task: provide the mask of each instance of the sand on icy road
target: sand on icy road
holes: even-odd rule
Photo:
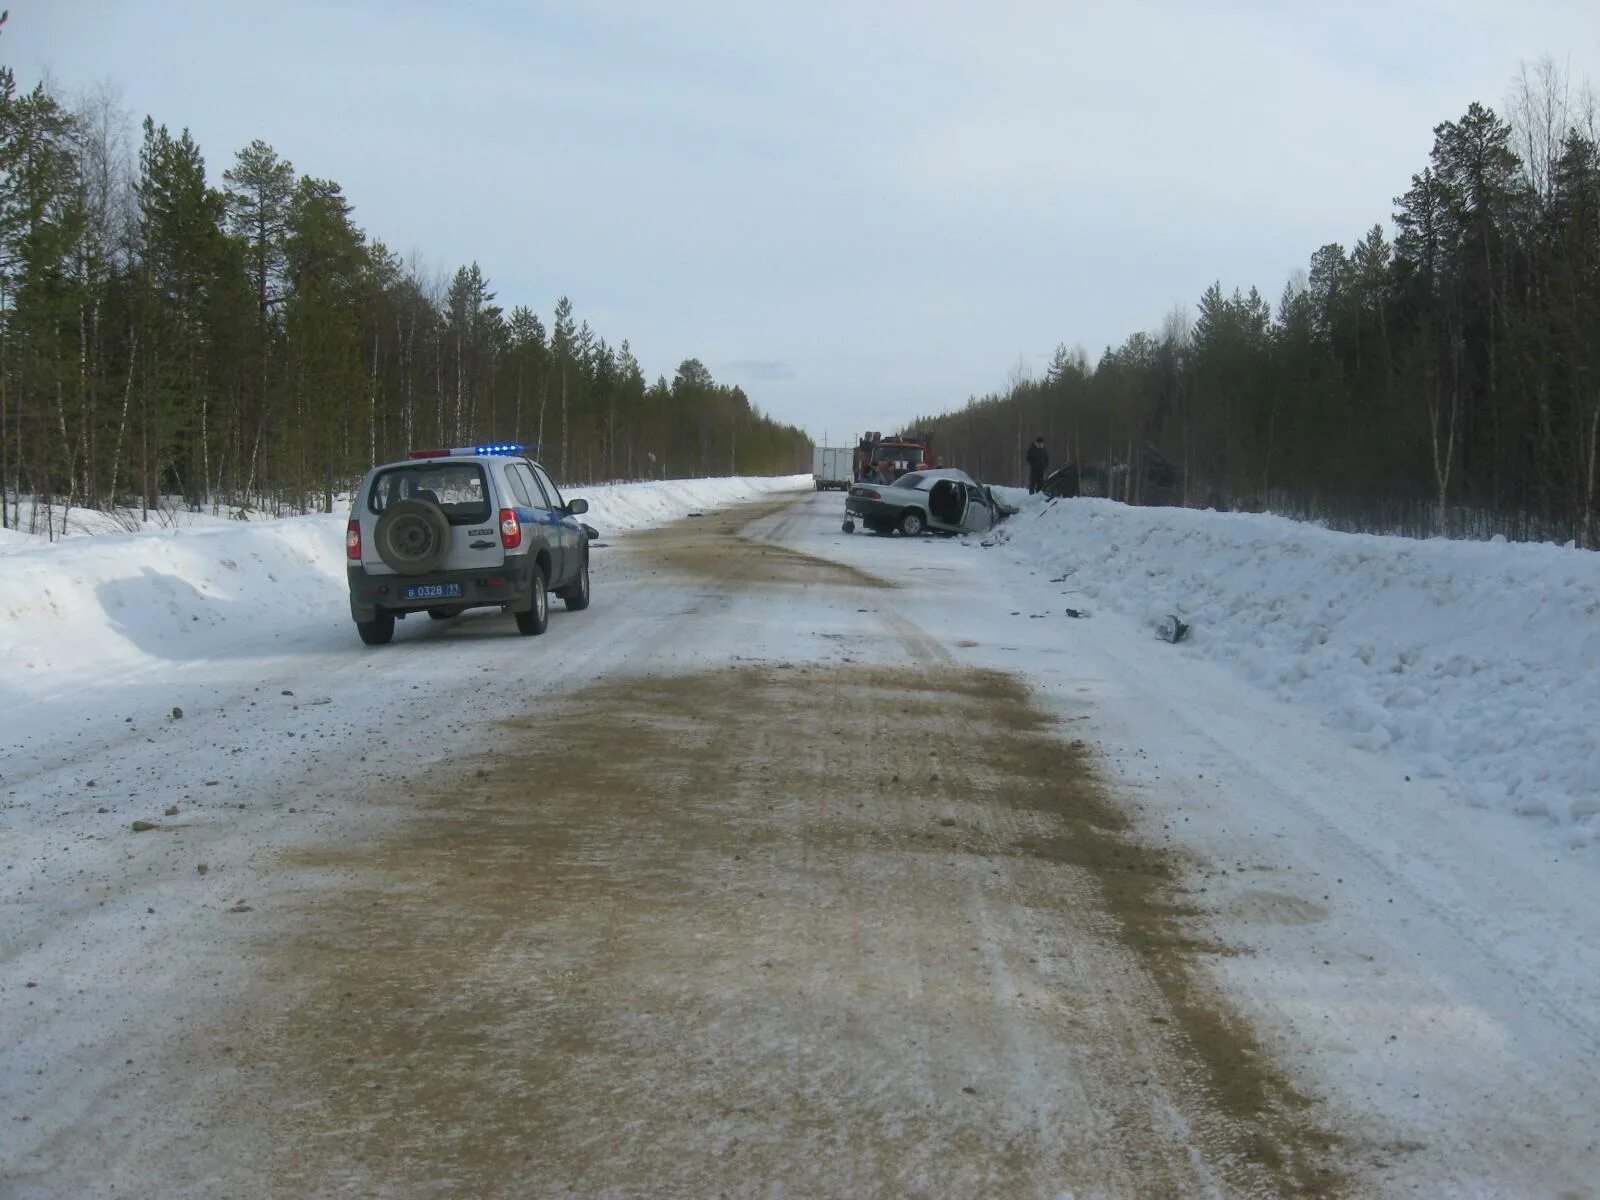
[[[1005,673],[964,670],[914,625],[867,604],[880,580],[739,534],[740,521],[716,517],[629,540],[670,586],[693,587],[710,599],[674,619],[717,620],[717,597],[832,591],[840,617],[896,645],[895,664],[762,662],[694,672],[636,669],[504,720],[499,752],[448,764],[415,782],[415,817],[368,845],[298,853],[295,874],[331,882],[296,892],[292,910],[256,941],[260,985],[226,1038],[249,1085],[213,1130],[242,1150],[232,1168],[210,1163],[210,1178],[246,1193],[517,1196],[572,1195],[1334,1195],[1346,1188],[1316,1107],[1280,1076],[1247,1027],[1196,980],[1196,958],[1220,951],[1185,934],[1181,861],[1138,842],[1077,744]]]

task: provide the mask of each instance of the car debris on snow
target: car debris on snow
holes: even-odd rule
[[[1158,624],[1157,635],[1161,640],[1171,643],[1181,642],[1188,634],[1190,626],[1173,614],[1169,614]]]

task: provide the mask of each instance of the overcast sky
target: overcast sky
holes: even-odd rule
[[[720,381],[740,383],[762,409],[835,443],[1001,387],[1018,364],[1040,374],[1057,342],[1099,351],[1194,301],[1212,280],[1276,294],[1320,243],[1355,241],[1426,163],[1434,126],[1479,99],[1499,110],[1521,65],[1551,54],[1574,78],[1600,81],[1600,0],[1397,2],[842,3],[691,0],[417,3],[406,0],[11,0],[0,55],[28,86],[46,72],[63,94],[110,80],[131,115],[193,130],[214,183],[247,141],[262,137],[301,171],[338,180],[370,235],[442,272],[477,259],[506,308],[524,302],[548,317],[561,293],[613,345],[627,337],[651,378],[698,356]]]

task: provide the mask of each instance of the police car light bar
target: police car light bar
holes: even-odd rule
[[[527,449],[526,445],[513,443],[498,443],[465,447],[411,450],[407,456],[411,459],[424,459],[457,456],[488,455],[514,455],[523,453]]]

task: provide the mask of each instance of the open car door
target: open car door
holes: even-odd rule
[[[987,489],[974,484],[963,485],[967,500],[962,527],[967,532],[984,532],[991,528],[997,519],[991,504],[991,497]]]
[[[941,478],[933,482],[929,492],[929,524],[934,528],[949,531],[961,531],[967,528],[965,524],[970,506],[965,486],[957,479]]]

